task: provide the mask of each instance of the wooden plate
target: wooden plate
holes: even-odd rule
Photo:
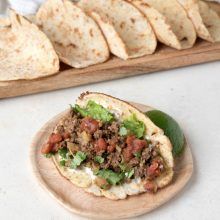
[[[171,184],[163,189],[158,191],[155,195],[144,193],[137,196],[131,196],[124,200],[114,201],[101,197],[96,197],[73,185],[66,179],[60,175],[52,161],[53,160],[48,159],[41,155],[40,150],[43,143],[45,143],[57,122],[68,112],[64,111],[47,122],[43,127],[36,135],[31,145],[30,152],[30,158],[34,174],[37,180],[43,188],[49,192],[51,196],[59,202],[59,203],[70,211],[77,214],[91,218],[98,219],[116,219],[132,217],[147,213],[163,204],[180,192],[189,180],[193,172],[193,160],[189,146],[187,145],[183,155],[176,164],[174,179]],[[152,109],[153,108],[138,104],[133,104],[144,112]]]
[[[63,64],[61,65],[60,72],[52,76],[31,80],[21,80],[5,82],[0,82],[0,98],[4,98],[42,92],[54,90],[87,84],[121,78],[164,70],[196,64],[220,60],[220,43],[210,43],[198,39],[196,44],[192,48],[179,51],[160,44],[157,49],[155,54],[149,55],[142,57],[125,61],[113,56],[107,62],[81,69],[75,69]]]

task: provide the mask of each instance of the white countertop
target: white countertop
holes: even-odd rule
[[[70,103],[74,103],[74,101],[81,92],[87,90],[104,92],[116,96],[120,98],[150,105],[162,110],[171,115],[179,121],[188,139],[194,156],[195,170],[193,177],[184,190],[169,202],[156,210],[140,218],[141,219],[161,219],[165,220],[170,219],[181,220],[196,219],[205,220],[209,219],[216,220],[220,217],[220,110],[220,62],[214,62],[209,64],[205,64],[184,68],[145,75],[85,86],[29,96],[0,100],[0,138],[1,142],[0,147],[1,151],[0,156],[0,219],[20,219],[24,220],[29,219],[33,220],[37,219],[46,220],[51,219],[55,220],[59,219],[63,220],[68,219],[81,219],[81,218],[68,212],[63,208],[42,189],[35,180],[31,172],[29,161],[29,146],[32,138],[42,125],[59,112],[67,108]]]

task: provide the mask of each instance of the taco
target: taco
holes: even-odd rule
[[[94,20],[90,17],[82,10],[78,7],[68,0],[47,0],[40,8],[37,13],[35,19],[38,25],[46,34],[53,44],[57,53],[58,53],[60,59],[65,63],[73,67],[78,68],[83,68],[92,65],[105,62],[109,57],[109,51],[107,43],[100,29]]]
[[[84,10],[88,12],[94,11],[100,13],[104,14],[105,16],[113,26],[115,30],[114,32],[117,32],[126,47],[127,52],[128,54],[128,58],[133,58],[140,57],[145,55],[154,53],[157,45],[157,41],[153,30],[151,26],[146,18],[138,9],[128,2],[124,0],[81,0],[76,4]],[[111,34],[111,30],[109,28],[107,38]],[[111,39],[114,45],[115,36]],[[103,33],[106,34],[106,31]]]
[[[220,15],[220,0],[219,3],[215,2],[207,2],[210,8],[215,11],[218,15],[219,17]]]
[[[82,188],[87,192],[91,193],[97,196],[104,196],[112,200],[124,199],[129,195],[136,195],[145,192],[156,193],[158,189],[165,187],[172,181],[174,161],[172,154],[172,146],[170,140],[165,136],[163,131],[158,127],[144,114],[136,108],[128,103],[113,97],[99,93],[87,93],[82,94],[77,100],[75,106],[72,106],[67,115],[60,120],[49,137],[47,143],[41,148],[41,153],[48,157],[52,155],[52,159],[60,173],[75,185]]]
[[[187,15],[187,14],[183,7],[179,4],[177,0],[165,0],[167,1],[161,0],[145,0],[146,3],[153,8],[154,8],[158,11],[165,17],[167,22],[170,26],[172,30],[177,37],[181,45],[181,49],[185,49],[190,48],[194,45],[196,38],[196,33],[193,24]]]
[[[220,37],[220,19],[215,11],[208,7],[208,4],[204,2],[197,0],[178,0],[179,2],[185,9],[193,23],[195,27],[197,33],[199,37],[203,39],[211,42],[215,42],[219,41]]]
[[[22,16],[18,14],[11,10],[10,13],[10,17],[3,27],[0,28],[0,81],[6,81],[22,79],[33,79],[37,78],[51,75],[56,73],[59,69],[59,60],[57,55],[51,43],[44,33],[34,24],[31,23]]]
[[[199,1],[198,3],[201,16],[203,20],[205,25],[209,31],[209,32],[212,37],[214,42],[219,42],[220,40],[220,18],[216,11],[211,8],[207,3],[203,1]]]
[[[172,28],[168,22],[165,16],[164,16],[158,11],[154,8],[148,5],[146,0],[127,0],[140,10],[148,19],[153,29],[158,40],[168,46],[172,47],[176,49],[181,49],[181,44],[176,35],[172,30]]]

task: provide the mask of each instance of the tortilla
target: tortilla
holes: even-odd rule
[[[23,79],[33,79],[54,74],[59,70],[59,60],[57,54],[56,54],[52,45],[49,40],[44,33],[40,31],[38,27],[28,21],[22,16],[17,14],[13,11],[10,11],[10,24],[12,25],[0,29],[0,81],[5,81]]]
[[[145,0],[127,0],[139,9],[148,19],[155,33],[158,40],[168,46],[172,47],[176,49],[181,49],[181,45],[175,34],[172,30],[172,29],[167,20],[161,13],[152,7],[149,6]]]
[[[110,111],[120,120],[126,119],[133,114],[135,114],[138,120],[143,122],[147,128],[144,135],[148,135],[152,142],[153,143],[159,143],[160,154],[163,158],[166,164],[167,168],[166,172],[161,176],[157,177],[155,180],[158,188],[162,188],[169,184],[172,180],[173,176],[173,172],[174,160],[172,154],[172,146],[169,139],[165,136],[163,131],[152,122],[145,114],[141,112],[136,108],[129,104],[125,102],[107,95],[99,93],[85,93],[80,96],[76,102],[80,107],[85,107],[90,100],[94,101]],[[139,178],[134,179],[129,183],[125,183],[121,185],[112,186],[110,189],[106,190],[101,189],[96,185],[94,180],[96,177],[93,173],[91,174],[92,171],[88,172],[88,168],[76,169],[72,171],[62,167],[59,162],[59,156],[54,156],[53,159],[56,166],[62,175],[71,181],[75,185],[82,188],[87,192],[91,193],[97,196],[104,196],[108,198],[113,200],[124,199],[129,195],[137,195],[146,191],[144,187],[145,182]],[[78,180],[82,177],[81,181]]]
[[[58,54],[60,59],[65,63],[73,67],[77,68],[81,68],[96,64],[105,62],[109,57],[109,51],[108,46],[104,37],[101,31],[98,26],[93,19],[86,14],[78,7],[71,2],[67,0],[47,0],[40,8],[36,16],[36,21],[39,26],[46,34],[52,42]]]
[[[10,19],[5,17],[0,17],[0,28],[3,27],[11,26],[10,25]]]
[[[140,57],[145,55],[154,53],[157,43],[155,35],[148,21],[144,15],[135,7],[131,4],[123,0],[81,0],[76,4],[86,11],[99,11],[106,15],[111,23],[113,24],[116,31],[123,41],[127,48],[128,56],[130,58]]]
[[[211,6],[211,9],[217,12],[218,16],[220,16],[220,3],[219,5],[220,1],[219,3],[211,2],[207,2],[209,6],[210,8]]]
[[[114,25],[111,22],[105,14],[104,14],[99,11],[99,12],[92,11],[90,14],[95,21],[97,22],[101,29],[106,39],[111,53],[120,58],[125,60],[128,59],[128,53],[125,44],[115,29]]]
[[[201,1],[198,2],[199,8],[199,10],[204,23],[213,39],[214,42],[219,42],[220,40],[220,18],[217,13],[218,12],[214,11],[211,7],[209,7],[208,3]]]
[[[205,25],[200,13],[198,2],[198,0],[178,0],[179,3],[183,6],[187,13],[189,17],[192,21],[194,25],[198,36],[203,39],[211,42],[215,42],[214,41],[212,37],[209,32],[209,31]]]
[[[147,4],[154,8],[162,14],[170,25],[172,29],[172,30],[175,34],[180,42],[181,46],[181,49],[185,49],[190,48],[194,45],[196,38],[196,34],[195,29],[191,21],[188,17],[187,14],[181,5],[175,0],[165,0],[167,1],[161,0],[145,0]]]

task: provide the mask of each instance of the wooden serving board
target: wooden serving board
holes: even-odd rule
[[[61,71],[53,76],[31,80],[22,80],[7,82],[0,82],[0,98],[12,97],[54,90],[82,85],[97,82],[127,77],[140,74],[153,72],[185,66],[213,61],[220,60],[220,43],[213,44],[200,40],[199,39],[194,47],[190,49],[179,51],[167,47],[163,45],[159,45],[155,54],[139,58],[128,60],[126,61],[113,57],[107,62],[82,69],[75,69],[63,64],[61,66]]]
[[[67,114],[66,110],[48,121],[36,135],[30,147],[30,159],[32,166],[34,175],[42,187],[56,200],[63,206],[71,212],[94,219],[118,219],[132,217],[147,213],[165,203],[172,198],[179,192],[182,190],[189,180],[193,172],[193,160],[189,146],[187,145],[183,154],[176,162],[174,178],[172,183],[163,189],[159,190],[156,194],[152,194],[144,193],[137,196],[131,196],[126,199],[117,201],[113,201],[103,197],[97,197],[85,192],[83,189],[76,187],[69,181],[66,178],[62,177],[56,168],[51,159],[48,159],[41,155],[40,150],[55,126],[60,119]],[[148,111],[153,108],[138,104],[135,104],[141,111]]]

